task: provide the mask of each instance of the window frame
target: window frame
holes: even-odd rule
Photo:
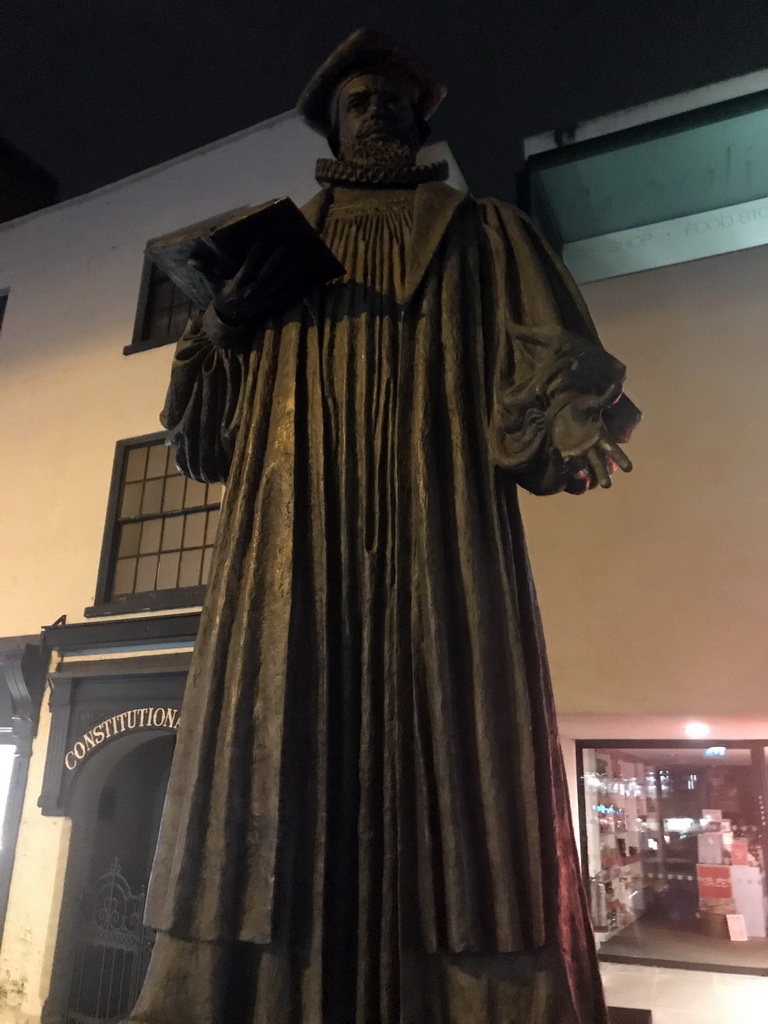
[[[161,339],[146,339],[142,337],[147,313],[153,269],[153,263],[149,256],[144,253],[144,259],[131,343],[123,348],[123,355],[129,355],[140,352],[148,351],[171,344],[175,344],[181,336],[171,336]]]
[[[177,342],[180,338],[170,337],[163,340],[143,340],[142,336],[146,317],[149,297],[153,263],[145,250],[143,258],[143,265],[132,338],[131,343],[123,348],[123,356],[153,349]],[[167,232],[148,241],[147,246],[172,238],[178,234],[193,231],[204,233],[207,229],[220,223],[225,219],[239,212],[249,210],[248,205],[239,205],[172,232]]]
[[[94,601],[93,605],[84,609],[84,617],[91,618],[129,613],[198,607],[202,606],[207,587],[203,584],[195,586],[173,588],[111,596],[117,557],[117,550],[120,533],[120,510],[122,495],[123,471],[128,449],[154,444],[165,439],[166,433],[161,431],[121,440],[116,443]]]

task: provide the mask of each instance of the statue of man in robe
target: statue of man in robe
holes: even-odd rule
[[[147,922],[158,930],[151,966],[132,1021],[162,1024],[606,1024],[606,1013],[573,837],[542,636],[516,495],[518,485],[541,495],[610,485],[612,470],[632,468],[611,429],[626,369],[602,348],[578,290],[560,261],[525,215],[505,202],[476,199],[445,184],[445,164],[417,165],[416,156],[444,91],[417,59],[380,34],[360,29],[341,44],[314,76],[298,103],[305,120],[328,138],[335,158],[318,161],[321,191],[302,211],[346,270],[344,276],[290,302],[292,267],[284,252],[252,252],[234,278],[218,283],[214,303],[191,321],[176,353],[164,419],[182,471],[198,480],[226,482],[219,536],[185,703],[147,907]]]

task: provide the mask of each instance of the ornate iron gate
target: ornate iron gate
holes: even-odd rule
[[[135,896],[121,871],[120,863],[116,858],[110,868],[83,897],[75,946],[72,980],[65,1019],[72,1024],[92,1024],[121,1019],[132,1009],[145,976],[154,939],[154,931],[143,926],[144,888]]]

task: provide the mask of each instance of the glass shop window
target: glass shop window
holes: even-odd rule
[[[162,434],[118,443],[95,607],[86,611],[90,616],[114,612],[200,605],[208,581],[223,489],[223,485],[201,483],[184,478],[176,469],[172,449],[166,446]]]
[[[766,800],[766,749],[763,742],[676,744],[644,743],[580,744],[582,854],[600,958],[604,960],[764,974],[768,973],[768,918]]]

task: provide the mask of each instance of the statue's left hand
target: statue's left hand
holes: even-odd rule
[[[581,493],[596,486],[607,488],[611,486],[611,476],[618,468],[627,473],[632,470],[632,463],[612,436],[603,421],[603,410],[594,397],[582,396],[567,403],[553,418],[551,429],[551,439],[554,446],[562,455],[565,470],[569,478],[566,488],[570,493]]]
[[[584,454],[581,460],[574,460],[582,463],[574,467],[570,474],[576,480],[583,481],[585,490],[598,485],[603,488],[609,488],[612,483],[612,475],[618,468],[627,473],[632,470],[632,462],[621,448],[604,430],[599,438]]]

